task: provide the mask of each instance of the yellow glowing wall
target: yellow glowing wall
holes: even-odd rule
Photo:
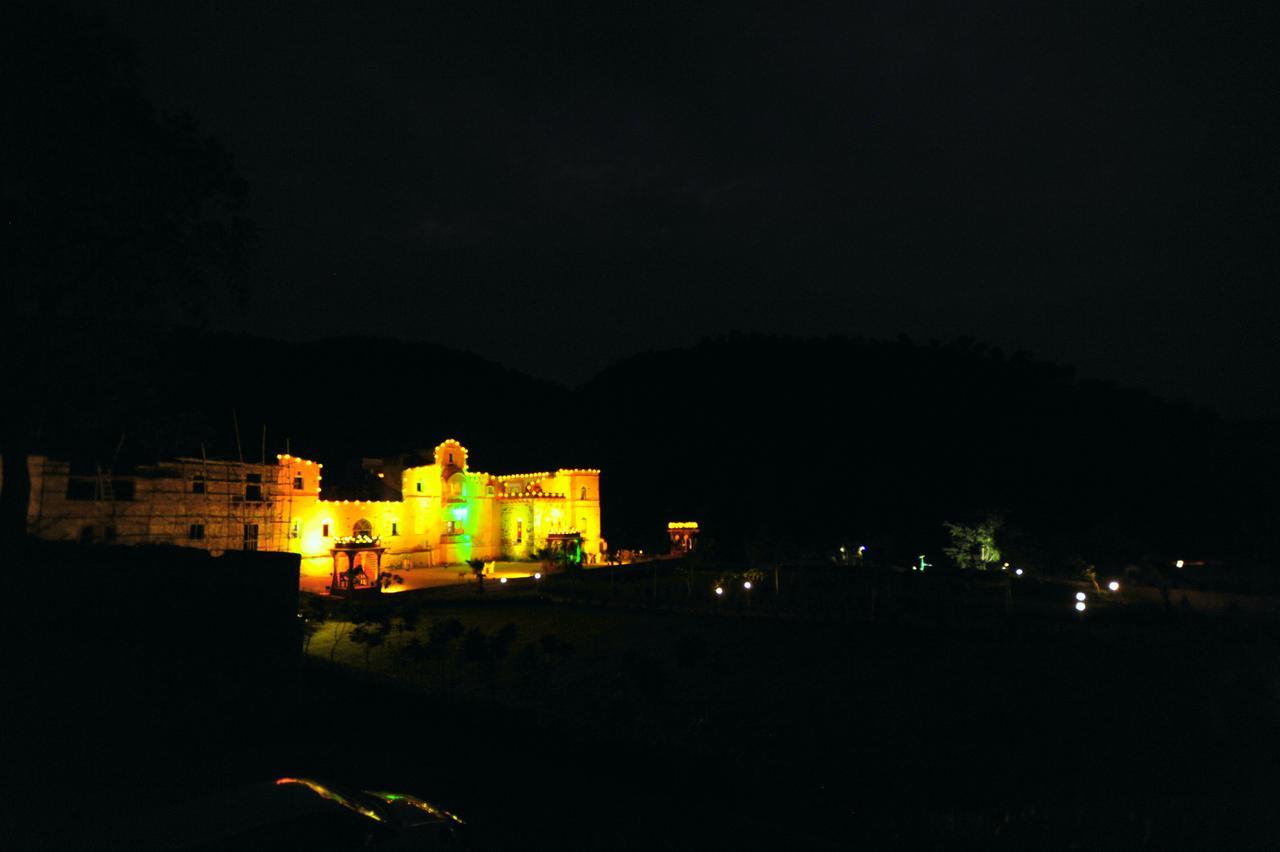
[[[328,573],[335,537],[352,535],[357,521],[366,520],[388,551],[383,564],[389,568],[436,565],[472,558],[530,558],[546,544],[549,533],[579,530],[589,559],[597,556],[600,539],[599,471],[564,470],[497,477],[469,469],[467,449],[451,439],[434,448],[435,464],[399,470],[402,499],[389,501],[323,501],[323,465],[287,454],[268,465],[184,458],[139,470],[129,478],[135,488],[132,500],[69,500],[70,465],[36,456],[28,458],[33,488],[27,522],[34,535],[56,539],[78,539],[86,528],[109,529],[120,544],[171,543],[218,551],[242,547],[246,525],[257,527],[257,548],[300,553],[307,573]],[[462,485],[452,494],[446,474]],[[191,537],[193,526],[202,528],[202,538]],[[261,485],[256,497],[248,497],[253,484]]]

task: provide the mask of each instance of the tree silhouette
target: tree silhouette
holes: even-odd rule
[[[477,593],[483,593],[484,589],[484,581],[485,561],[482,559],[468,559],[467,564],[476,577],[477,581],[476,589]]]
[[[302,593],[302,606],[299,615],[302,625],[304,653],[308,652],[311,642],[329,618],[328,609],[319,596],[307,593]]]
[[[0,78],[5,106],[0,125],[7,153],[0,159],[4,239],[0,309],[7,391],[24,404],[8,408],[0,437],[5,474],[0,501],[0,536],[23,537],[29,488],[25,458],[35,437],[50,420],[119,434],[142,387],[120,388],[120,379],[148,348],[137,341],[142,328],[204,321],[215,308],[243,298],[243,275],[254,231],[241,212],[248,192],[228,153],[187,116],[162,114],[145,97],[138,82],[132,45],[100,23],[41,8],[18,9],[0,29]]]
[[[384,611],[376,610],[363,610],[350,636],[350,641],[363,647],[364,653],[365,671],[369,671],[370,655],[373,649],[380,647],[384,644],[392,628],[391,620]]]

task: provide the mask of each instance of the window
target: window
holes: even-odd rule
[[[398,522],[392,522],[391,527],[391,536],[398,536]]]
[[[453,452],[449,452],[448,455],[448,463],[452,465],[454,462],[454,456]]]
[[[81,544],[91,544],[96,541],[113,542],[116,537],[116,530],[114,526],[103,526],[91,525],[81,527],[80,531],[79,538]]]
[[[245,524],[243,538],[243,550],[248,551],[256,551],[258,548],[258,534],[259,528],[257,524]]]
[[[416,491],[418,492],[422,492],[423,490],[423,484],[421,481],[417,481],[419,482],[416,482]]]
[[[189,530],[188,538],[192,540],[203,540],[205,537],[205,528],[203,524],[191,524]]]
[[[191,492],[197,494],[201,494],[205,493],[205,479],[203,475],[198,474],[193,477],[191,484]]]
[[[371,522],[366,519],[359,519],[353,526],[353,534],[357,536],[372,536],[373,532],[373,528]]]
[[[326,522],[322,527],[322,537],[330,537],[330,525]]]
[[[486,495],[489,497],[493,497],[495,494],[495,490],[493,486],[486,486]]]
[[[288,538],[295,539],[300,537],[300,520],[296,518],[292,519]]]
[[[260,502],[262,499],[261,474],[253,473],[246,475],[245,500],[251,502]]]
[[[95,500],[98,496],[98,492],[96,480],[90,479],[77,479],[73,478],[68,480],[67,492],[66,496],[68,500]]]
[[[118,479],[110,481],[112,490],[111,495],[113,500],[120,500],[131,501],[135,499],[136,488],[136,484],[134,480],[129,480]]]
[[[587,498],[587,490],[586,486],[581,487],[580,499],[585,501]]]
[[[304,487],[304,483],[303,476],[299,473],[294,475],[293,482],[293,489],[301,489]]]
[[[454,498],[466,497],[465,478],[461,471],[450,476],[447,483],[448,494]]]
[[[452,535],[456,533],[456,521],[450,519],[447,523],[446,534]]]
[[[523,519],[517,519],[516,524],[516,535],[515,542],[518,544],[523,542]]]

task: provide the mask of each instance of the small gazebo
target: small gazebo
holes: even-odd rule
[[[562,561],[567,564],[579,565],[583,562],[582,543],[582,536],[580,532],[575,530],[561,531],[547,535],[547,549],[551,552],[553,561]]]
[[[378,580],[381,573],[381,559],[387,548],[381,546],[379,538],[365,534],[336,538],[330,552],[334,563],[330,591],[331,595],[347,595],[362,589],[379,589]],[[346,555],[346,566],[342,569],[340,557]]]
[[[668,522],[668,531],[671,542],[671,554],[684,555],[690,553],[695,549],[700,527],[696,521]]]

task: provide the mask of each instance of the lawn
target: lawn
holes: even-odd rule
[[[845,624],[567,605],[487,594],[483,604],[459,598],[426,608],[415,631],[392,633],[367,656],[369,673],[460,703],[499,709],[513,720],[550,719],[585,736],[642,743],[665,754],[683,754],[773,796],[814,804],[849,799],[908,797],[914,805],[981,808],[985,802],[1116,802],[1135,808],[1133,796],[1244,793],[1254,775],[1275,775],[1260,757],[1280,741],[1276,710],[1280,671],[1274,638],[1265,632],[1225,633],[1208,623],[1102,628],[1085,624],[1055,624],[1043,630],[1005,633]],[[365,649],[350,641],[349,622],[325,625],[311,644],[310,655],[364,671]],[[457,620],[463,633],[417,661],[403,651],[415,639],[428,645],[432,625]],[[472,630],[491,642],[509,624],[515,635],[499,659],[466,651]]]

